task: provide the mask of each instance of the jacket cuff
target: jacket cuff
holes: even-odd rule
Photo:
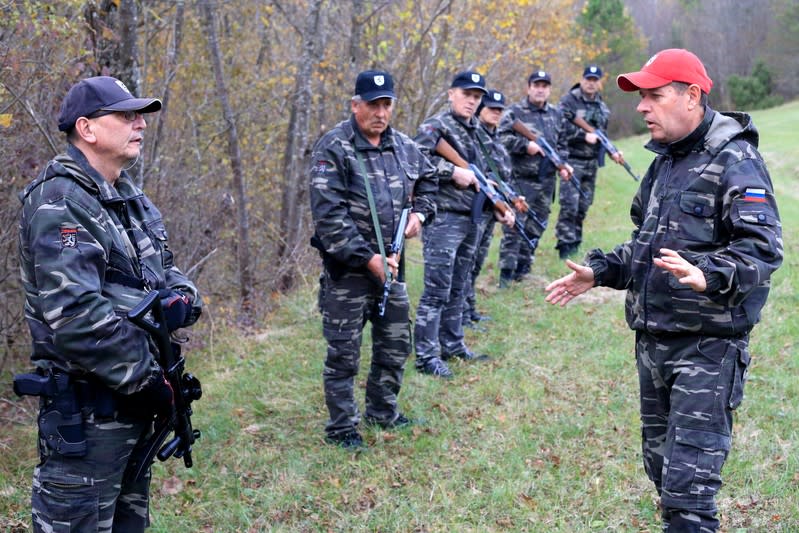
[[[586,256],[584,264],[593,270],[595,286],[603,286],[605,281],[605,276],[608,270],[608,265],[603,254],[597,250],[590,250]]]
[[[713,270],[713,267],[707,257],[704,257],[695,265],[701,270],[704,275],[706,284],[705,292],[709,294],[717,292],[720,290],[723,284],[723,276],[717,271]]]

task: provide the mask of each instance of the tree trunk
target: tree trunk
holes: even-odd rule
[[[300,239],[303,234],[303,210],[300,205],[305,203],[306,181],[306,160],[309,147],[309,114],[312,107],[311,75],[314,67],[320,61],[319,50],[315,43],[319,38],[322,0],[313,0],[309,5],[303,44],[303,50],[298,62],[298,71],[295,83],[294,98],[291,105],[290,120],[286,148],[284,152],[283,174],[286,180],[283,189],[283,199],[281,208],[280,235],[284,239],[277,250],[281,272],[276,283],[276,289],[283,292],[290,290],[295,285],[297,260],[295,254],[301,244]]]
[[[170,91],[171,83],[175,76],[177,69],[177,65],[183,33],[183,24],[185,8],[185,0],[177,0],[175,16],[173,27],[174,32],[172,45],[167,52],[167,61],[165,77],[163,87],[161,94],[162,106],[158,119],[149,160],[156,171],[160,168],[160,155],[159,150],[164,134],[164,128],[169,108]],[[146,176],[142,176],[142,187]]]
[[[234,114],[231,108],[222,65],[222,60],[215,25],[215,8],[213,2],[209,0],[202,0],[199,5],[202,10],[209,49],[212,60],[217,96],[223,109],[223,115],[228,127],[228,154],[230,158],[238,213],[238,239],[237,246],[239,269],[240,301],[240,319],[246,320],[252,308],[251,300],[253,289],[249,252],[250,248],[249,237],[249,223],[247,201],[246,186],[243,174],[238,136]]]

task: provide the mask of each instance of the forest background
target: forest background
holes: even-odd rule
[[[528,74],[541,67],[553,73],[553,103],[578,80],[586,63],[598,62],[606,73],[604,94],[613,112],[610,130],[612,138],[642,132],[642,124],[613,82],[617,73],[637,69],[655,50],[684,46],[699,53],[715,83],[710,104],[719,109],[764,107],[795,97],[799,88],[799,4],[789,0],[504,0],[287,0],[217,1],[149,0],[0,0],[0,370],[4,376],[25,367],[29,343],[23,317],[16,248],[18,193],[65,144],[55,124],[60,102],[70,85],[88,75],[115,75],[137,95],[162,97],[164,108],[149,118],[144,155],[131,172],[163,212],[179,265],[195,279],[207,298],[207,318],[196,328],[195,339],[202,343],[212,326],[251,328],[268,320],[282,294],[316,282],[318,255],[307,245],[311,230],[307,196],[307,155],[318,136],[347,115],[356,72],[373,67],[388,69],[395,77],[399,97],[392,125],[412,136],[423,119],[446,106],[446,90],[454,73],[476,68],[512,102],[523,98]]]

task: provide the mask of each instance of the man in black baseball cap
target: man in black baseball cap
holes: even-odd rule
[[[132,95],[122,81],[106,75],[84,79],[72,86],[63,100],[58,120],[59,131],[68,131],[72,129],[79,118],[84,117],[90,118],[101,113],[122,112],[151,113],[161,110],[161,100],[154,98],[137,98]]]
[[[110,77],[92,77],[76,83],[65,96],[58,121],[60,130],[66,132],[66,151],[56,156],[23,191],[19,231],[19,253],[26,301],[25,311],[33,341],[31,360],[41,378],[27,393],[41,398],[39,417],[40,464],[34,469],[31,505],[34,531],[97,531],[100,523],[105,531],[143,532],[149,525],[149,464],[134,450],[145,449],[156,416],[162,419],[172,415],[173,390],[153,352],[147,333],[128,321],[124,313],[151,291],[157,289],[169,332],[193,324],[201,314],[202,301],[195,285],[175,266],[161,214],[125,170],[140,155],[146,122],[142,114],[159,110],[162,102],[154,98],[135,98],[120,81]],[[141,468],[146,475],[125,475]],[[19,382],[30,381],[23,374]]]
[[[419,235],[422,225],[433,220],[435,214],[436,170],[412,139],[390,125],[395,98],[393,77],[384,70],[366,70],[357,76],[351,103],[351,117],[335,125],[316,142],[311,157],[309,196],[314,227],[311,243],[321,253],[323,265],[319,297],[323,334],[327,343],[323,380],[325,402],[329,415],[325,428],[326,442],[354,452],[366,446],[359,430],[361,423],[391,430],[413,423],[399,411],[397,400],[400,393],[406,360],[411,350],[408,295],[401,266],[404,254],[387,247],[401,231],[406,239]],[[365,408],[362,419],[355,395],[363,332],[367,320],[372,323],[372,355],[365,390]]]

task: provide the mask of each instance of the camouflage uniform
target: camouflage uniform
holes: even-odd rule
[[[125,402],[127,396],[146,387],[160,372],[152,354],[147,334],[125,318],[126,312],[142,300],[150,289],[172,288],[181,290],[192,299],[194,321],[203,305],[195,287],[174,264],[161,214],[124,172],[112,186],[92,168],[81,151],[70,144],[66,155],[57,156],[20,196],[23,204],[19,233],[22,281],[26,298],[25,313],[33,341],[32,361],[41,373],[69,374],[71,387],[82,390],[80,406],[87,448],[81,456],[68,456],[49,449],[40,427],[39,442],[40,462],[34,472],[32,500],[33,530],[118,531],[141,531],[149,524],[148,505],[149,474],[143,482],[122,481],[130,453],[151,428],[153,415]],[[40,418],[54,410],[53,401],[42,398]],[[106,397],[102,410],[95,398]]]
[[[582,194],[572,185],[561,178],[559,197],[560,207],[556,230],[557,246],[560,250],[565,246],[576,251],[582,241],[583,224],[590,206],[593,202],[601,143],[589,144],[584,140],[586,132],[571,122],[576,117],[581,117],[589,124],[599,129],[606,130],[611,112],[597,91],[594,101],[584,97],[578,83],[561,98],[559,106],[565,120],[565,128],[564,135],[568,142],[569,163],[574,169],[573,181],[583,190]]]
[[[741,403],[749,361],[748,334],[758,320],[769,291],[771,275],[783,260],[781,226],[770,177],[756,148],[759,136],[747,115],[739,113],[719,114],[707,108],[703,123],[686,138],[666,146],[651,141],[646,147],[658,154],[633,201],[631,216],[636,228],[630,240],[606,254],[597,249],[588,253],[587,262],[594,272],[596,284],[627,290],[626,315],[628,323],[636,332],[636,353],[640,384],[643,455],[646,471],[661,496],[665,524],[675,531],[714,531],[717,527],[715,496],[721,484],[721,469],[730,449],[733,411]],[[674,275],[653,265],[651,259],[663,247],[674,249],[704,272],[708,288],[701,293],[679,283]]]
[[[500,139],[510,154],[513,172],[513,183],[518,193],[525,197],[530,206],[530,210],[535,216],[527,215],[523,217],[525,233],[537,244],[545,228],[549,217],[551,204],[554,198],[556,182],[556,167],[541,154],[530,156],[527,152],[528,140],[512,130],[512,126],[515,120],[519,120],[532,131],[540,133],[546,139],[565,161],[568,155],[563,119],[559,110],[547,102],[542,109],[534,105],[526,98],[507,109],[499,128]],[[507,276],[522,275],[528,272],[533,261],[535,250],[530,248],[517,231],[506,227],[500,247],[500,270]]]
[[[475,282],[481,271],[489,250],[494,231],[496,220],[493,210],[489,209],[483,212],[480,223],[477,228],[478,232],[478,244],[474,262],[467,287],[463,313],[463,323],[471,322],[473,317],[479,316],[476,305]],[[485,145],[485,149],[489,152],[489,156],[500,175],[500,179],[510,184],[511,180],[510,158],[504,147],[499,141],[496,131],[489,131],[482,122],[480,127],[492,141],[490,145]]]
[[[313,167],[310,172],[310,202],[319,246],[326,266],[320,278],[319,304],[322,315],[323,333],[328,345],[323,375],[325,398],[330,417],[325,430],[328,436],[335,437],[355,430],[361,420],[354,396],[354,378],[358,370],[363,329],[367,320],[372,322],[373,345],[371,367],[367,381],[365,416],[380,423],[391,423],[398,416],[397,399],[401,386],[405,362],[410,353],[409,301],[404,281],[392,283],[384,317],[377,314],[377,306],[383,295],[383,285],[368,273],[366,264],[379,249],[357,151],[369,176],[385,248],[391,244],[402,209],[410,206],[413,195],[413,212],[422,213],[427,224],[435,218],[435,169],[409,137],[389,127],[382,135],[379,146],[373,146],[360,133],[355,118],[340,123],[317,141],[312,156]]]
[[[458,189],[451,178],[454,165],[434,153],[434,147],[442,136],[465,160],[476,165],[484,174],[489,170],[480,149],[478,138],[488,147],[492,142],[473,115],[467,121],[448,110],[424,120],[415,139],[437,166],[439,189],[436,199],[438,213],[435,220],[423,230],[424,278],[424,290],[417,309],[414,332],[417,369],[422,367],[433,358],[444,358],[468,352],[464,342],[462,319],[465,293],[474,263],[478,240],[477,225],[471,221],[471,211],[476,193],[473,188]]]

